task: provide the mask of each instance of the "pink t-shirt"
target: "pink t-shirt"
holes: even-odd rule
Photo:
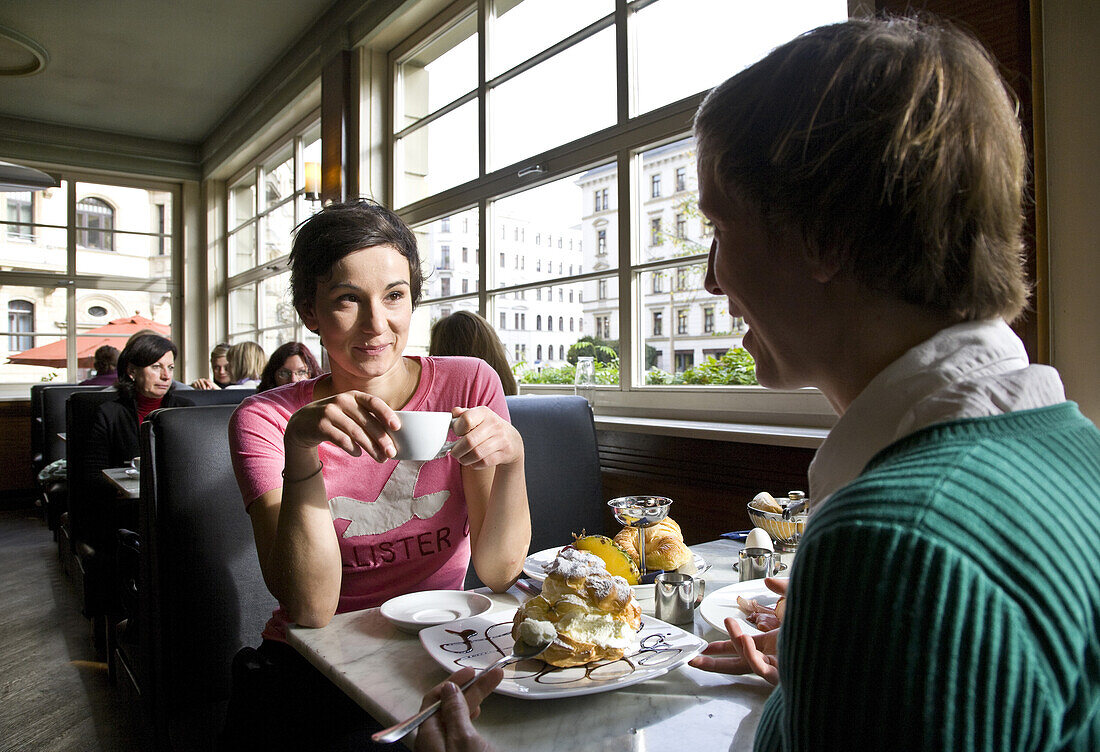
[[[327,442],[318,447],[330,510],[339,539],[342,562],[342,584],[337,613],[375,607],[397,594],[432,589],[462,589],[470,557],[469,527],[460,464],[450,456],[425,462],[389,460],[380,464],[365,454],[356,458]],[[269,390],[245,399],[230,419],[229,438],[235,473],[246,507],[263,493],[283,486],[284,451],[283,436],[289,419],[296,410],[312,401],[316,378]],[[453,407],[487,406],[507,420],[507,404],[496,372],[482,360],[468,357],[420,357],[421,373],[418,388],[402,410],[449,411]],[[287,611],[281,604],[264,630],[263,638],[285,640]]]

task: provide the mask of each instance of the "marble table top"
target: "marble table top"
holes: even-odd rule
[[[474,725],[498,750],[550,751],[574,749],[631,750],[650,749],[751,750],[756,724],[772,686],[755,676],[733,677],[708,673],[685,665],[658,678],[617,690],[581,697],[529,700],[493,694],[483,702],[481,715]],[[423,694],[448,676],[428,655],[417,636],[397,631],[376,608],[337,615],[324,629],[290,627],[287,641],[382,724],[389,725],[418,711]],[[708,593],[738,580],[732,565],[742,544],[725,539],[690,547],[711,566],[703,576]],[[489,594],[496,610],[512,609],[527,597],[514,588],[504,594]],[[725,635],[709,626],[696,610],[693,632],[707,640],[722,639]],[[653,615],[653,600],[641,600],[642,612]]]
[[[108,468],[102,470],[102,474],[111,482],[118,492],[120,498],[129,499],[137,499],[140,495],[140,478],[137,472],[131,468]]]

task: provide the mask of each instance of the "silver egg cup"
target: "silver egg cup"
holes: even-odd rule
[[[626,526],[637,529],[637,547],[639,554],[639,568],[640,578],[644,578],[647,573],[644,529],[658,523],[667,517],[673,499],[659,496],[626,496],[613,499],[607,502],[617,521]]]

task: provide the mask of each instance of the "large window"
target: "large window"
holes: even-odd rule
[[[7,310],[6,327],[0,336],[0,390],[13,394],[23,393],[16,385],[42,381],[70,382],[84,378],[90,370],[95,347],[107,341],[122,349],[131,330],[120,329],[112,320],[135,317],[171,336],[177,288],[174,249],[178,246],[175,210],[179,200],[179,186],[144,180],[107,179],[61,171],[62,180],[56,188],[2,195],[7,208],[0,218],[0,307]]]
[[[291,301],[287,263],[294,227],[319,208],[321,203],[306,196],[305,189],[305,162],[321,162],[319,123],[312,119],[278,141],[258,159],[229,181],[227,192],[228,300],[228,339],[231,343],[249,340],[258,342],[267,354],[287,341],[304,341],[319,358],[322,352],[318,338],[302,326]]]
[[[538,384],[567,383],[578,351],[597,351],[605,403],[623,410],[660,406],[691,411],[698,381],[684,372],[739,345],[745,331],[733,324],[724,302],[702,289],[710,232],[698,210],[694,143],[687,128],[706,91],[799,32],[847,17],[846,0],[778,0],[768,3],[737,3],[726,0],[626,0],[626,14],[617,15],[615,0],[480,0],[452,6],[390,52],[394,91],[390,148],[393,205],[418,232],[431,274],[410,346],[447,307],[469,307],[502,324],[499,332],[525,390]],[[476,250],[478,278],[451,270],[442,249],[457,243]],[[692,39],[689,65],[669,52],[668,39]],[[484,281],[475,293],[445,282],[451,275]],[[459,217],[471,228],[461,240],[451,231]],[[768,411],[754,395],[751,411]]]

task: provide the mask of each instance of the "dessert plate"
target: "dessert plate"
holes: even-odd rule
[[[737,603],[737,597],[756,600],[760,605],[773,607],[780,597],[765,586],[763,578],[733,584],[719,589],[705,596],[699,607],[700,614],[708,624],[725,633],[724,620],[729,617],[735,618],[746,635],[762,634],[762,631],[747,620],[747,614],[741,610]]]
[[[546,577],[545,567],[555,558],[562,547],[554,547],[531,554],[525,559],[523,571],[529,578],[541,583]],[[695,572],[690,571],[690,567],[677,570],[695,576],[703,574],[710,566],[700,555],[693,554],[694,558]],[[652,586],[650,585],[649,590],[652,594]],[[639,588],[648,586],[635,586]]]
[[[443,624],[467,617],[483,614],[492,608],[493,602],[486,596],[475,592],[450,590],[430,590],[410,593],[393,598],[383,603],[380,610],[383,616],[399,629],[413,634],[427,627]]]
[[[702,651],[708,642],[673,625],[643,615],[638,635],[640,648],[635,654],[614,661],[593,663],[583,666],[564,668],[553,667],[538,659],[525,660],[504,667],[504,679],[494,692],[524,699],[541,699],[569,697],[605,692],[640,683],[662,675],[682,665]],[[449,674],[463,667],[484,668],[511,651],[514,641],[510,633],[515,609],[508,609],[428,628],[420,632],[420,641],[433,659]]]

